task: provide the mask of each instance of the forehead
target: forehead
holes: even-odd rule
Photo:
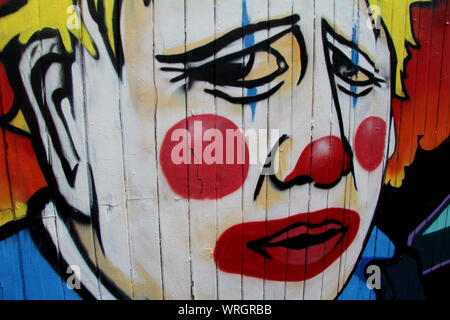
[[[296,14],[300,16],[299,24],[304,31],[318,30],[317,26],[312,25],[310,17],[316,17],[316,21],[324,19],[340,34],[349,39],[353,38],[356,29],[361,43],[368,42],[374,42],[374,35],[370,25],[369,9],[365,0],[323,0],[319,1],[303,0],[280,1],[266,0],[219,0],[214,2],[209,0],[154,0],[155,4],[148,6],[144,5],[145,1],[124,1],[123,19],[127,31],[122,36],[143,38],[138,34],[145,34],[148,39],[157,23],[158,33],[167,39],[166,47],[182,45],[181,41],[185,38],[181,33],[187,32],[187,42],[195,42],[204,40],[209,37],[218,36],[244,24],[266,21],[274,18]]]

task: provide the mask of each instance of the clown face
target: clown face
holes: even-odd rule
[[[356,264],[369,231],[380,191],[388,150],[391,92],[391,62],[386,33],[367,27],[371,19],[366,1],[342,0],[336,8],[332,0],[272,2],[251,0],[207,1],[157,1],[149,5],[140,1],[124,1],[120,20],[123,49],[123,67],[119,76],[106,48],[98,44],[99,57],[93,57],[79,47],[71,59],[51,61],[44,74],[46,104],[50,117],[44,116],[38,100],[30,98],[35,132],[42,140],[41,148],[48,154],[48,178],[58,191],[43,213],[45,229],[66,262],[81,266],[83,285],[94,295],[101,298],[122,297],[162,299],[333,299],[341,291]],[[26,91],[33,98],[32,84],[27,76],[33,63],[33,44],[26,50],[31,58],[20,63]],[[41,54],[63,55],[56,37],[42,40]],[[50,99],[63,84],[73,90],[73,98]],[[86,18],[86,25],[93,38],[101,37],[92,19]]]

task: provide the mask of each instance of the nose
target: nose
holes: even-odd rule
[[[335,136],[326,136],[310,143],[302,152],[293,171],[283,180],[286,183],[302,184],[297,182],[308,180],[315,182],[316,186],[330,187],[337,183],[344,175],[348,173],[350,169],[351,159],[350,153],[344,145],[341,139]]]

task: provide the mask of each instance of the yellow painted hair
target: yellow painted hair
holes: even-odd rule
[[[94,57],[98,54],[92,38],[85,26],[78,12],[72,7],[78,2],[75,0],[28,0],[24,6],[12,13],[0,18],[0,52],[3,51],[7,44],[13,39],[18,36],[18,41],[23,44],[28,43],[32,36],[45,29],[53,30],[59,33],[64,47],[67,52],[73,52],[73,45],[71,40],[71,36],[75,37]],[[118,0],[87,0],[90,10],[91,15],[95,16],[95,20],[104,24],[102,28],[106,28],[108,44],[114,55],[116,55],[116,49],[114,29],[114,14]],[[74,28],[70,24],[74,19],[79,21],[78,27]]]
[[[408,56],[407,45],[417,46],[417,44],[414,37],[411,16],[411,5],[418,3],[431,3],[433,0],[368,0],[369,5],[374,19],[381,18],[392,41],[395,52],[396,60],[394,85],[395,85],[395,95],[401,98],[406,97],[406,94],[403,81],[405,69],[404,63]]]

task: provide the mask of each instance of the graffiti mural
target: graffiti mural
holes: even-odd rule
[[[0,0],[0,299],[382,299],[432,299],[450,296],[443,284],[450,274],[449,155],[450,55],[449,0],[156,0],[132,1],[110,0]]]

